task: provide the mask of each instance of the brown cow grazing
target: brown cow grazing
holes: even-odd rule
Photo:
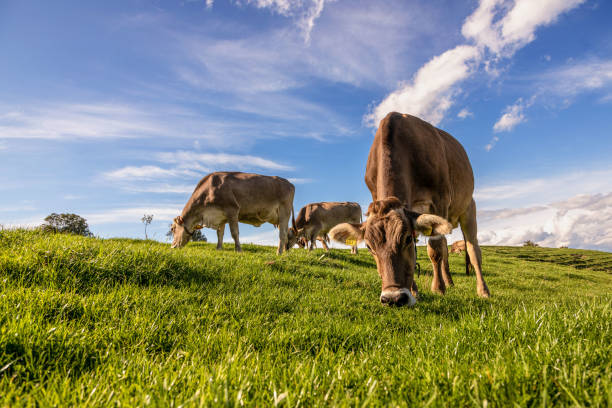
[[[215,172],[204,177],[199,183],[185,206],[181,215],[175,218],[171,228],[173,232],[173,239],[172,248],[182,247],[187,243],[193,234],[193,230],[205,227],[216,229],[218,238],[217,249],[222,249],[223,237],[226,223],[229,223],[232,237],[235,243],[235,250],[241,252],[238,223],[240,222],[258,226],[267,222],[279,227],[279,243],[277,254],[283,253],[287,242],[288,223],[291,216],[293,223],[293,201],[295,189],[293,185],[284,178],[237,172]]]
[[[461,254],[462,252],[466,250],[465,241],[463,240],[459,241],[456,241],[452,243],[450,252],[453,253]]]
[[[466,275],[470,275],[470,269],[473,269],[471,264],[470,262],[469,255],[466,249],[465,240],[460,240],[462,241],[457,241],[452,244],[451,247],[451,253],[456,253],[460,254],[465,251],[465,259]]]
[[[358,203],[352,202],[322,202],[308,204],[301,209],[296,219],[295,226],[289,230],[288,239],[288,248],[292,248],[295,243],[300,243],[302,237],[306,242],[310,242],[309,250],[312,250],[316,245],[316,240],[319,239],[322,243],[326,252],[328,249],[326,239],[327,233],[335,226],[341,223],[358,223],[362,221],[361,208]],[[357,253],[357,242],[352,245],[352,253]]]
[[[326,233],[325,236],[318,236],[316,239],[314,248],[315,247],[316,249],[316,241],[317,241],[321,242],[325,251],[328,252],[329,250],[328,243],[329,245],[330,239],[329,237]],[[303,249],[308,247],[309,241],[304,237],[300,237],[296,242],[299,247]],[[288,233],[289,241],[292,241],[291,236],[292,238],[292,231],[290,228]]]
[[[432,291],[443,294],[446,287],[453,284],[448,268],[448,249],[445,235],[460,223],[465,238],[467,250],[474,265],[477,279],[477,293],[483,297],[489,297],[489,291],[482,276],[481,263],[481,253],[477,240],[476,208],[473,198],[474,180],[471,165],[463,147],[449,134],[414,116],[394,112],[388,114],[381,122],[371,147],[366,168],[365,182],[371,193],[373,202],[369,205],[366,222],[359,224],[343,223],[330,230],[330,238],[343,243],[346,239],[365,241],[377,264],[378,272],[382,279],[382,291],[380,299],[383,304],[395,305],[414,304],[418,293],[414,277],[416,257],[413,243],[418,232],[432,237],[428,240],[427,251],[433,266]]]

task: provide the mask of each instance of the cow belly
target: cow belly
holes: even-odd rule
[[[222,210],[215,208],[209,208],[204,210],[202,218],[202,225],[207,228],[218,229],[219,227],[227,222],[227,218],[225,214]]]
[[[275,225],[279,225],[278,216],[278,210],[272,210],[274,211],[266,210],[261,210],[257,212],[243,213],[239,214],[239,221],[242,223],[249,224],[258,227],[264,223],[268,222]]]

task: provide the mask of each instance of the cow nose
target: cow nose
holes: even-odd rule
[[[380,295],[380,300],[383,305],[396,306],[400,307],[409,304],[410,306],[415,305],[416,301],[409,291],[405,289],[394,291],[385,291]]]

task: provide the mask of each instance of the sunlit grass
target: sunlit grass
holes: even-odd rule
[[[378,303],[380,284],[372,258],[364,251],[354,257],[347,251],[334,250],[329,254],[296,250],[277,258],[274,248],[244,245],[242,254],[233,253],[231,244],[219,253],[212,244],[190,244],[182,250],[171,250],[167,244],[133,240],[103,240],[25,231],[1,231],[0,236],[0,398],[1,405],[141,406],[148,403],[159,406],[238,405],[261,406],[365,405],[420,406],[533,406],[566,405],[610,406],[612,399],[612,254],[564,249],[483,247],[485,276],[493,297],[487,300],[476,297],[475,278],[463,275],[463,256],[450,255],[455,286],[443,298],[429,293],[431,267],[423,250],[418,253],[424,274],[417,280],[422,296],[414,308],[387,308]]]

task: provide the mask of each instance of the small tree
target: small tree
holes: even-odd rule
[[[536,243],[530,240],[528,240],[523,243],[524,248],[525,247],[538,247],[540,246]]]
[[[191,240],[195,242],[207,242],[207,238],[200,228],[199,230],[195,230],[192,236],[191,235]],[[170,228],[166,234],[166,237],[171,240],[173,237],[173,233],[171,229],[172,225],[173,224],[169,224]]]
[[[144,214],[144,215],[141,219],[145,227],[145,239],[148,240],[147,229],[148,225],[150,225],[154,216],[151,213],[150,215]]]
[[[56,214],[58,213],[52,213],[44,219],[45,223],[41,227],[42,231],[64,233],[70,233],[89,237],[93,236],[89,229],[86,219],[76,214],[66,213]]]

